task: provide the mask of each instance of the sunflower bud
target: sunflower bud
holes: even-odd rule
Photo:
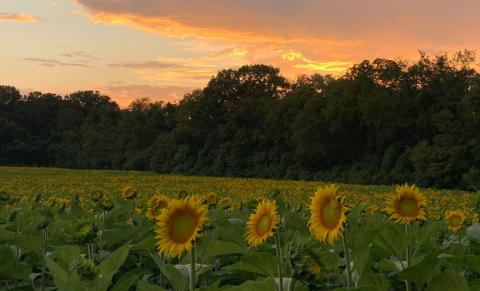
[[[51,221],[47,218],[42,216],[40,219],[39,218],[35,224],[36,229],[39,230],[46,229],[48,226],[50,222]]]
[[[80,256],[75,258],[70,262],[69,269],[70,274],[76,270],[81,280],[87,280],[91,281],[95,279],[96,271],[97,273],[97,268],[92,261],[87,259],[87,258]]]
[[[273,188],[271,189],[267,192],[266,197],[269,200],[274,200],[279,194],[280,196],[280,190],[277,188]]]
[[[259,203],[255,198],[251,198],[249,199],[245,202],[245,206],[250,209],[252,210],[257,208],[257,207]]]
[[[9,222],[13,222],[17,216],[17,211],[15,210],[13,211],[9,214],[8,219]]]
[[[73,231],[73,241],[77,244],[82,245],[84,244],[93,242],[97,235],[98,230],[95,224],[89,221],[85,220],[80,220],[75,223]]]

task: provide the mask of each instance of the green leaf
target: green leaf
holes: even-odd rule
[[[353,259],[354,265],[354,271],[355,269],[358,273],[358,277],[359,275],[361,277],[367,263],[370,253],[371,248],[369,247],[360,253],[355,255]]]
[[[46,264],[50,272],[54,277],[54,282],[57,287],[59,287],[67,281],[69,277],[67,272],[56,263],[50,258],[45,256]]]
[[[415,240],[417,241],[417,245],[416,247],[417,249],[424,243],[432,237],[440,228],[445,227],[445,220],[441,220],[443,221],[432,222],[428,225],[427,229],[418,231],[419,232],[414,233]]]
[[[400,272],[400,271],[393,261],[385,260],[386,259],[379,261],[375,266],[376,269],[381,271],[392,272]]]
[[[142,250],[146,250],[150,251],[155,249],[156,247],[157,239],[155,239],[155,236],[149,236],[133,246],[133,247],[130,248],[130,250],[135,251]]]
[[[165,291],[163,288],[157,285],[150,284],[146,282],[139,280],[138,280],[136,288],[136,291]]]
[[[403,253],[408,245],[412,240],[411,236],[401,232],[392,225],[388,224],[388,225],[384,226],[376,236],[373,240],[373,244],[377,247],[394,254],[399,258],[401,258]]]
[[[379,275],[373,274],[365,274],[360,277],[360,279],[357,284],[359,287],[362,286],[369,286],[374,288],[378,291],[386,291],[389,289],[390,285],[389,281],[383,277]]]
[[[442,258],[442,259],[456,266],[463,266],[475,271],[480,274],[480,256],[473,255],[457,256],[451,256],[445,255],[440,257]]]
[[[8,269],[9,268],[14,265],[14,255],[12,249],[6,244],[2,245],[0,245],[0,270]]]
[[[84,288],[80,279],[76,271],[68,278],[68,280],[57,290],[60,291],[85,291],[85,288]]]
[[[450,272],[445,272],[438,275],[434,276],[425,290],[426,291],[446,291],[459,290],[457,291],[465,290],[469,290],[468,283],[466,279],[456,273]]]
[[[16,279],[28,281],[28,278],[32,272],[32,268],[28,266],[22,265],[17,265],[11,267],[7,269],[4,269],[0,271],[0,279]]]
[[[203,258],[207,258],[208,257],[229,254],[244,253],[248,250],[246,248],[240,245],[233,243],[229,243],[216,240],[212,240],[214,241],[208,241],[204,244],[203,251]]]
[[[69,272],[69,265],[72,258],[75,257],[80,256],[80,250],[78,246],[61,246],[59,247],[58,247],[52,252],[51,259],[56,260],[56,263],[61,267],[67,272]]]
[[[173,287],[177,289],[182,291],[187,290],[189,286],[189,282],[182,273],[181,271],[180,271],[176,268],[170,265],[165,265],[162,260],[158,255],[157,253],[150,253],[151,256],[156,263],[159,267],[162,272],[169,280]]]
[[[89,285],[87,290],[90,291],[106,291],[110,285],[111,282],[114,274],[112,271],[112,273],[105,275],[97,276],[91,284]]]
[[[14,245],[21,248],[23,251],[23,253],[27,253],[28,251],[32,251],[38,253],[36,254],[42,255],[41,249],[43,246],[45,242],[43,238],[42,237],[34,236],[30,236],[21,235],[13,237],[9,241],[9,245]]]
[[[128,239],[134,236],[139,232],[140,228],[138,227],[126,227],[115,230],[109,231],[105,231],[103,237],[104,240],[108,242],[108,247],[112,246],[116,243],[120,242],[120,241]]]
[[[130,241],[123,246],[119,248],[107,259],[101,263],[99,267],[100,273],[100,274],[104,276],[111,273],[116,272],[124,263],[129,254],[129,249]]]
[[[231,288],[228,289],[228,291],[261,291],[272,290],[276,290],[276,284],[273,279],[267,279],[259,282],[251,281],[247,281],[244,283],[238,286]]]
[[[358,225],[360,218],[361,212],[374,205],[374,203],[366,203],[368,204],[359,205],[353,208],[349,209],[349,213],[347,217],[347,221],[349,225],[356,226]]]
[[[438,269],[438,265],[441,260],[437,256],[443,252],[442,250],[431,252],[431,253],[427,255],[423,261],[416,265],[406,269],[401,272],[399,277],[402,279],[407,280],[414,282],[418,290],[422,290],[423,286],[428,279],[430,277],[437,274],[439,270]]]
[[[0,242],[7,242],[7,241],[15,236],[15,232],[9,231],[4,229],[0,229]]]
[[[257,253],[251,253],[243,255],[240,259],[240,261],[228,267],[223,268],[225,269],[230,270],[239,270],[257,273],[272,278],[278,277],[278,266],[279,262],[278,258],[269,253],[263,252]]]
[[[480,224],[472,224],[471,226],[467,228],[466,233],[466,237],[470,237],[478,241],[480,241]]]
[[[347,246],[351,249],[356,253],[360,253],[367,248],[368,248],[377,235],[388,225],[386,223],[374,228],[358,227],[352,228],[352,231],[348,235],[348,241]]]
[[[128,291],[128,289],[132,286],[136,284],[139,279],[139,278],[143,277],[143,270],[137,269],[128,272],[123,275],[116,283],[111,290],[114,291]]]

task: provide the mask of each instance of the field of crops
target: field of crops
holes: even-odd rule
[[[480,290],[480,230],[477,193],[413,188],[407,185],[375,186],[350,185],[315,182],[246,179],[166,176],[143,172],[97,171],[32,168],[0,168],[0,290],[233,290],[279,290]]]

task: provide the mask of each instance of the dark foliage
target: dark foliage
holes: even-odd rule
[[[90,169],[152,170],[161,173],[193,175],[270,178],[281,179],[319,180],[367,184],[415,183],[423,187],[472,189],[480,186],[480,75],[474,70],[475,54],[466,50],[451,57],[442,54],[431,58],[422,52],[416,64],[398,60],[377,59],[372,62],[365,61],[350,68],[345,75],[335,78],[329,75],[300,76],[296,82],[289,82],[279,74],[279,70],[270,66],[254,65],[220,71],[205,88],[188,94],[177,104],[151,101],[147,98],[137,99],[126,109],[122,109],[108,97],[92,91],[80,91],[64,97],[49,93],[33,92],[24,97],[12,86],[0,86],[0,165],[60,167]]]

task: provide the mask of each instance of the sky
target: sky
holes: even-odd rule
[[[282,75],[292,80],[298,75],[314,73],[340,75],[353,64],[377,58],[417,60],[421,49],[431,56],[445,53],[450,54],[466,49],[480,51],[479,30],[480,0],[222,0],[57,0],[53,1],[33,0],[0,0],[0,85],[15,86],[23,95],[35,91],[55,93],[63,96],[81,90],[97,90],[125,107],[136,98],[147,97],[154,101],[177,101],[194,89],[203,88],[218,71],[250,64],[266,64],[279,68]]]

